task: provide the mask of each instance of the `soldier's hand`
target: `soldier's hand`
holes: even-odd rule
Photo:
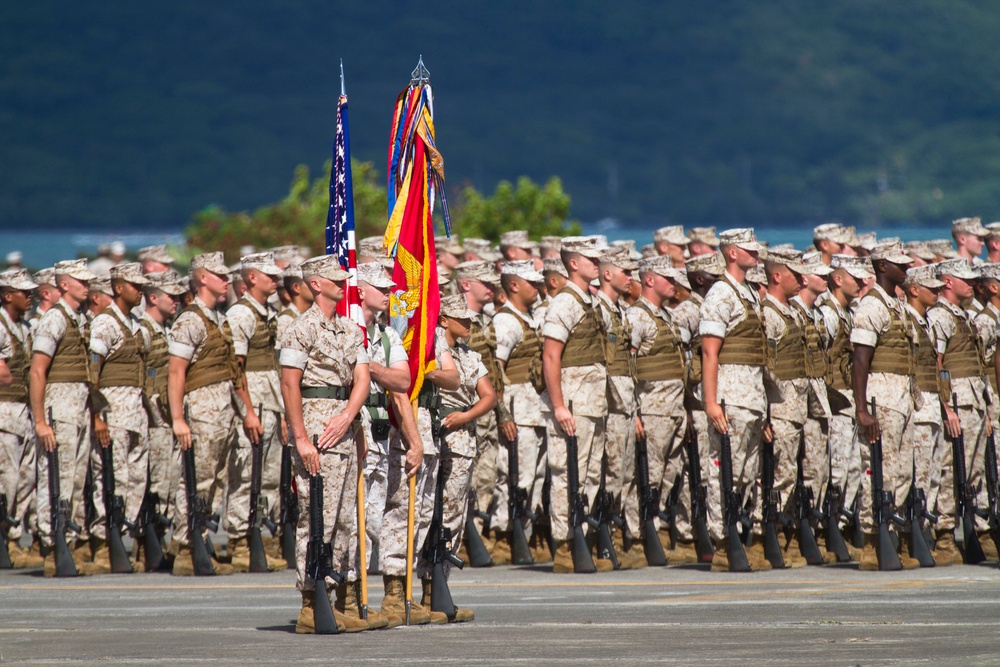
[[[774,436],[773,425],[769,422],[764,425],[762,432],[762,437],[763,441],[769,443],[773,442]]]
[[[36,435],[39,441],[45,447],[46,451],[53,451],[57,448],[57,443],[53,427],[47,423],[41,422],[36,425]]]
[[[280,431],[281,443],[289,443],[289,432],[286,420],[282,418],[279,418],[279,427]]]
[[[423,458],[423,448],[421,443],[417,445],[411,445],[408,449],[405,456],[406,466],[405,465],[407,478],[411,478],[417,474],[422,466]]]
[[[635,427],[636,436],[638,440],[645,439],[646,436],[643,424],[641,418],[637,416],[636,418]]]
[[[565,406],[554,409],[554,415],[560,426],[567,436],[571,436],[575,435],[575,420],[572,413]]]
[[[308,438],[298,438],[295,442],[295,446],[306,470],[310,476],[316,475],[320,469],[319,451],[309,442]]]
[[[858,426],[868,439],[868,443],[875,443],[880,437],[880,428],[877,419],[869,413],[867,409],[859,409],[857,412],[858,422]]]
[[[728,418],[719,403],[710,403],[706,402],[705,407],[705,411],[708,418],[717,432],[724,435],[728,432]]]
[[[177,440],[179,445],[182,450],[186,450],[190,448],[192,443],[191,432],[189,427],[184,420],[174,420],[172,426],[174,435]]]
[[[465,412],[457,412],[448,414],[441,422],[442,426],[451,431],[461,427],[467,424],[469,420],[468,420]]]
[[[327,420],[324,426],[324,430],[319,438],[319,449],[324,450],[332,447],[342,439],[347,432],[350,425],[350,421],[344,413],[339,413]]]
[[[256,445],[262,439],[263,433],[263,426],[256,413],[249,409],[243,423],[245,433],[251,444]]]
[[[365,435],[364,429],[360,428],[356,430],[355,437],[355,442],[359,465],[363,470],[368,451],[368,444]]]
[[[945,411],[946,415],[945,426],[946,431],[949,437],[953,439],[960,436],[962,432],[962,428],[959,416],[957,414],[951,407],[945,405]]]
[[[101,417],[94,415],[93,422],[94,434],[98,443],[102,448],[106,448],[110,443],[110,434],[106,422]]]
[[[506,422],[500,426],[501,431],[508,442],[514,442],[517,438],[517,427],[513,420]]]

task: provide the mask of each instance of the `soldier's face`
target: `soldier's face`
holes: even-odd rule
[[[471,320],[467,318],[461,318],[443,317],[448,331],[454,339],[462,339],[467,338],[470,334],[471,324]]]
[[[818,295],[827,291],[828,287],[824,277],[813,274],[805,275],[806,288]]]
[[[122,299],[129,308],[134,308],[140,304],[142,300],[142,296],[141,292],[137,286],[129,282],[122,282],[120,285],[120,291],[119,293]]]
[[[757,266],[759,258],[759,253],[755,251],[749,251],[737,246],[733,246],[733,250],[735,251],[735,262],[738,267],[745,271]]]
[[[590,282],[598,278],[599,274],[599,263],[597,259],[587,257],[581,254],[576,257],[575,262],[579,275],[588,282]]]
[[[217,274],[210,271],[204,271],[203,275],[205,279],[203,283],[212,295],[218,298],[225,296],[228,283],[227,275]],[[235,283],[234,288],[235,291]]]
[[[335,302],[339,302],[343,299],[345,291],[345,281],[343,280],[335,281],[323,278],[322,280],[321,287],[322,294],[328,299]]]
[[[918,286],[917,300],[927,309],[937,303],[940,290],[939,288],[932,289],[919,285]]]
[[[956,240],[959,246],[965,249],[973,256],[979,256],[982,251],[984,243],[983,238],[972,234],[958,234]]]
[[[606,281],[619,295],[629,293],[632,280],[631,271],[626,271],[614,265],[606,265],[604,272],[604,277]]]
[[[277,289],[277,282],[275,277],[257,270],[253,270],[256,277],[256,287],[264,296],[270,296],[276,293]]]
[[[654,293],[663,300],[668,300],[673,298],[677,292],[673,282],[668,278],[657,273],[653,273],[654,278],[653,287]]]
[[[966,299],[972,297],[974,291],[971,282],[965,280],[954,276],[946,276],[946,282],[950,282],[950,286],[953,293],[960,299]]]
[[[479,280],[467,280],[467,292],[471,297],[474,302],[480,305],[484,305],[493,301],[495,291],[492,285],[483,282]]]
[[[384,312],[388,310],[389,306],[390,292],[391,288],[378,288],[363,282],[359,285],[364,305],[374,312]]]
[[[178,305],[178,298],[165,292],[159,291],[152,295],[150,299],[151,303],[164,318],[169,318],[176,313]]]
[[[89,289],[88,284],[70,276],[61,276],[60,281],[61,291],[74,300],[81,303],[87,301]]]

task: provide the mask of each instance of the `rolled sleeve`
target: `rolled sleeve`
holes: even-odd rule
[[[194,356],[196,349],[195,347],[182,343],[172,341],[168,343],[168,353],[172,356],[176,356],[184,359],[190,361]]]
[[[705,336],[707,335],[725,339],[726,335],[727,327],[725,323],[704,320],[699,323],[699,331],[700,335]]]
[[[33,337],[32,351],[35,352],[42,353],[53,358],[59,343],[54,339],[48,336],[43,336],[37,335]]]
[[[359,348],[355,359],[355,365],[367,365],[369,362],[369,358],[366,350]]]
[[[851,333],[850,339],[853,344],[859,345],[863,345],[871,347],[876,347],[878,340],[878,335],[874,332],[862,329],[854,328]]]
[[[290,348],[282,348],[279,357],[280,366],[295,368],[300,370],[304,370],[309,358],[307,354]],[[365,358],[365,363],[367,363],[367,354],[361,351]]]
[[[96,339],[92,337],[90,344],[90,349],[91,353],[103,357],[107,357],[109,352],[109,347],[102,339]]]

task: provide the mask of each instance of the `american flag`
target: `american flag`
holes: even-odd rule
[[[333,162],[331,171],[328,215],[326,229],[326,253],[338,255],[341,267],[349,272],[344,299],[338,304],[337,312],[357,322],[368,338],[358,290],[356,245],[348,120],[348,101],[343,89],[343,72],[341,68],[342,92],[338,103],[336,133],[333,148]]]

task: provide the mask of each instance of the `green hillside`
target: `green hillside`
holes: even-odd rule
[[[99,225],[181,226],[207,204],[246,210],[284,197],[295,164],[306,163],[316,172],[328,157],[337,93],[337,60],[344,57],[350,100],[354,157],[374,162],[383,173],[392,102],[422,52],[435,85],[438,137],[452,191],[468,183],[490,193],[500,179],[560,177],[573,200],[572,217],[586,221],[612,215],[629,222],[794,224],[832,217],[864,224],[900,222],[933,223],[964,214],[999,218],[1000,119],[1000,14],[986,1],[835,2],[606,3],[589,0],[567,3],[368,2],[206,3],[187,0],[168,3],[3,3],[0,16],[0,227]]]

